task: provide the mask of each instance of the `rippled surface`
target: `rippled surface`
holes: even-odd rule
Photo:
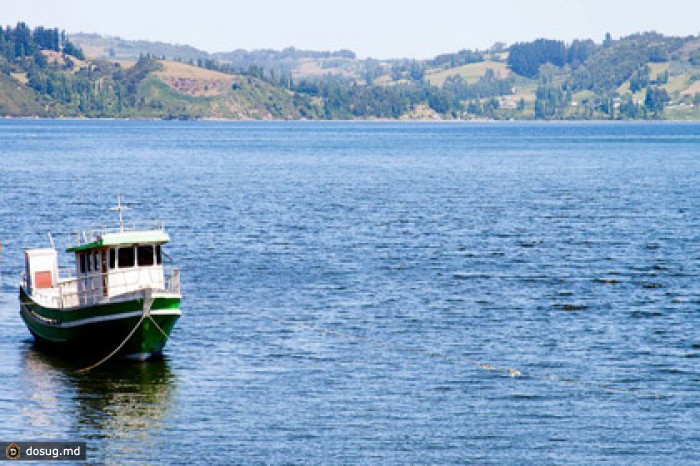
[[[88,441],[91,462],[153,464],[177,462],[374,464],[439,463],[686,464],[700,461],[700,124],[497,124],[78,122],[0,120],[0,272],[0,431],[3,440],[64,439]],[[76,376],[76,363],[53,358],[34,349],[17,311],[16,278],[23,264],[22,248],[47,245],[46,235],[113,221],[111,207],[117,193],[144,204],[127,213],[131,218],[164,218],[173,240],[168,250],[183,270],[183,314],[162,361],[111,366]],[[65,246],[68,236],[55,236]]]

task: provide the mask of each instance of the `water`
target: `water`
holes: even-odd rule
[[[0,270],[0,435],[6,441],[59,439],[88,441],[91,463],[396,464],[502,463],[513,464],[687,464],[700,461],[700,124],[549,124],[276,123],[31,121],[0,120]],[[162,361],[111,366],[77,376],[74,361],[57,360],[34,349],[17,311],[16,281],[23,264],[22,248],[48,245],[47,235],[117,220],[111,207],[117,194],[142,203],[126,213],[128,219],[163,218],[174,242],[166,249],[182,268],[183,314]],[[57,233],[55,240],[64,247],[71,238]]]

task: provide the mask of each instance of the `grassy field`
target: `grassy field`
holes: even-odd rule
[[[227,92],[231,87],[235,79],[234,76],[182,63],[170,61],[161,61],[162,69],[154,73],[157,77],[174,89],[184,94],[197,97],[213,97],[221,95]]]
[[[22,84],[26,85],[28,81],[28,77],[27,73],[21,72],[23,73],[14,72],[10,72],[10,76]]]
[[[586,100],[590,99],[595,97],[595,93],[592,91],[588,90],[585,90],[574,93],[572,97],[573,102],[577,102],[579,104]]]
[[[64,67],[69,59],[72,64],[70,71],[75,73],[82,68],[85,68],[88,64],[84,61],[79,59],[72,56],[66,56],[65,54],[54,51],[42,50],[40,54],[44,55],[49,63],[63,67]]]
[[[504,78],[509,77],[510,73],[505,62],[485,61],[483,62],[470,64],[445,70],[436,70],[426,73],[425,79],[434,85],[442,86],[448,77],[457,75],[461,76],[469,82],[475,82],[486,74],[487,69],[492,69],[498,78]]]
[[[696,120],[700,119],[700,107],[694,106],[687,106],[674,105],[665,109],[664,113],[666,118],[673,120]]]
[[[516,77],[514,84],[515,93],[512,97],[513,100],[517,102],[524,98],[526,104],[530,104],[534,105],[536,99],[535,94],[538,84],[535,80],[531,80],[521,77]]]
[[[695,94],[700,92],[700,80],[699,80],[690,84],[682,93],[683,95],[687,95],[694,96]]]
[[[297,67],[293,71],[294,78],[313,77],[319,77],[327,75],[335,75],[357,79],[361,79],[356,69],[357,65],[352,60],[335,58],[331,60],[317,59],[308,58],[299,60]]]
[[[133,67],[134,66],[136,62],[132,60],[107,60],[113,63],[115,63],[119,65],[123,68],[125,69],[129,69]]]

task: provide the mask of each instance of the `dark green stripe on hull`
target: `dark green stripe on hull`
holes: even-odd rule
[[[143,300],[135,300],[94,306],[68,311],[43,307],[32,300],[22,289],[20,293],[21,309],[20,314],[38,344],[66,353],[76,353],[97,359],[105,356],[116,349],[132,331],[142,317]],[[179,307],[180,297],[159,297],[153,299],[150,317],[144,318],[139,327],[119,351],[118,355],[139,355],[140,359],[161,353],[176,322],[180,315]]]
[[[22,317],[32,334],[40,345],[69,353],[76,352],[88,357],[100,358],[115,350],[124,340],[135,327],[141,316],[130,317],[72,327],[64,328],[41,325],[21,312]],[[119,351],[118,355],[129,355],[138,354],[148,356],[161,353],[167,341],[166,336],[147,318],[140,323],[139,327]],[[178,315],[152,315],[152,317],[165,334],[169,335],[179,317]]]

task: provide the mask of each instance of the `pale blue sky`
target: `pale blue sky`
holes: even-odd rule
[[[486,48],[496,41],[512,42],[543,37],[570,40],[589,36],[599,42],[608,30],[614,37],[640,31],[653,30],[674,35],[697,35],[700,31],[700,0],[523,0],[452,1],[448,0],[413,1],[377,0],[334,1],[330,0],[262,0],[245,2],[216,0],[125,0],[105,2],[98,0],[0,0],[0,24],[15,24],[19,19],[35,25],[57,26],[72,32],[96,32],[131,39],[145,39],[187,44],[212,52],[242,49],[294,47],[319,50],[352,49],[361,57],[371,56],[376,58],[407,57],[424,58],[465,48]]]

